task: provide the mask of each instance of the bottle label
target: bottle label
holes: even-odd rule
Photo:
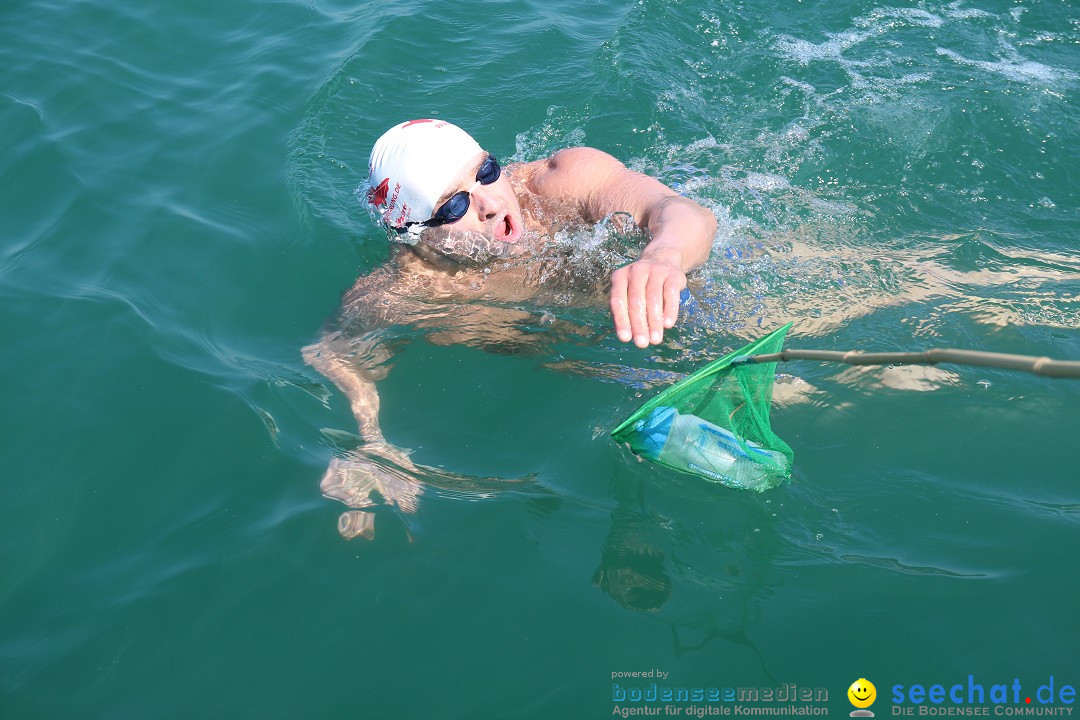
[[[719,448],[736,459],[743,459],[761,463],[771,464],[776,462],[775,453],[765,449],[748,440],[744,444],[732,433],[707,423],[701,423],[699,426],[703,433],[707,433],[714,438]]]
[[[706,475],[722,482],[729,483],[733,482],[733,480],[727,476],[721,474],[710,469],[703,467],[692,462],[688,462],[688,468],[692,470]]]

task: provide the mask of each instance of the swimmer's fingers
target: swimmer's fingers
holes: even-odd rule
[[[662,343],[664,329],[673,327],[677,319],[679,307],[679,297],[686,284],[685,274],[680,270],[664,263],[640,261],[614,271],[612,278],[611,308],[617,334],[623,343],[632,340],[640,348]]]
[[[668,279],[668,272],[665,268],[653,266],[650,271],[645,293],[645,300],[650,344],[656,345],[662,342],[666,316],[664,311],[665,297],[665,289]]]
[[[629,315],[628,298],[629,271],[628,267],[621,267],[612,274],[612,284],[610,296],[610,307],[616,332],[620,341],[628,342],[633,338],[633,334]]]
[[[663,293],[663,318],[664,328],[669,329],[674,326],[678,318],[681,294],[687,284],[686,275],[680,271],[670,273],[665,282]]]
[[[650,263],[636,262],[622,269],[626,270],[628,274],[628,283],[626,291],[626,300],[633,342],[639,348],[647,348],[650,343],[648,289],[651,273]]]
[[[681,293],[686,285],[686,275],[680,270],[665,264],[653,264],[650,268],[649,280],[646,289],[646,302],[649,330],[649,342],[654,345],[662,342],[664,330],[673,327],[677,320]]]

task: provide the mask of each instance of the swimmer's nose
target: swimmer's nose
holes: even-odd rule
[[[473,205],[480,220],[485,221],[489,220],[499,215],[500,206],[497,196],[489,191],[486,187],[481,186],[474,190],[471,196]]]

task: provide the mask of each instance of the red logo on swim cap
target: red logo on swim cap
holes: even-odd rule
[[[385,202],[388,191],[388,182],[389,178],[385,178],[377,187],[368,189],[368,202],[373,206],[377,207],[381,205]]]
[[[430,123],[434,123],[434,128],[440,129],[448,125],[447,121],[432,119],[414,119],[405,123],[400,127],[403,129],[407,128],[413,125]]]

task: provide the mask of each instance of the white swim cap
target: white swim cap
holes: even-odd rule
[[[452,124],[441,120],[415,119],[392,127],[377,140],[370,155],[367,199],[373,211],[390,227],[401,228],[409,223],[426,221],[432,217],[436,203],[447,188],[459,175],[464,167],[483,150],[467,132]]]

